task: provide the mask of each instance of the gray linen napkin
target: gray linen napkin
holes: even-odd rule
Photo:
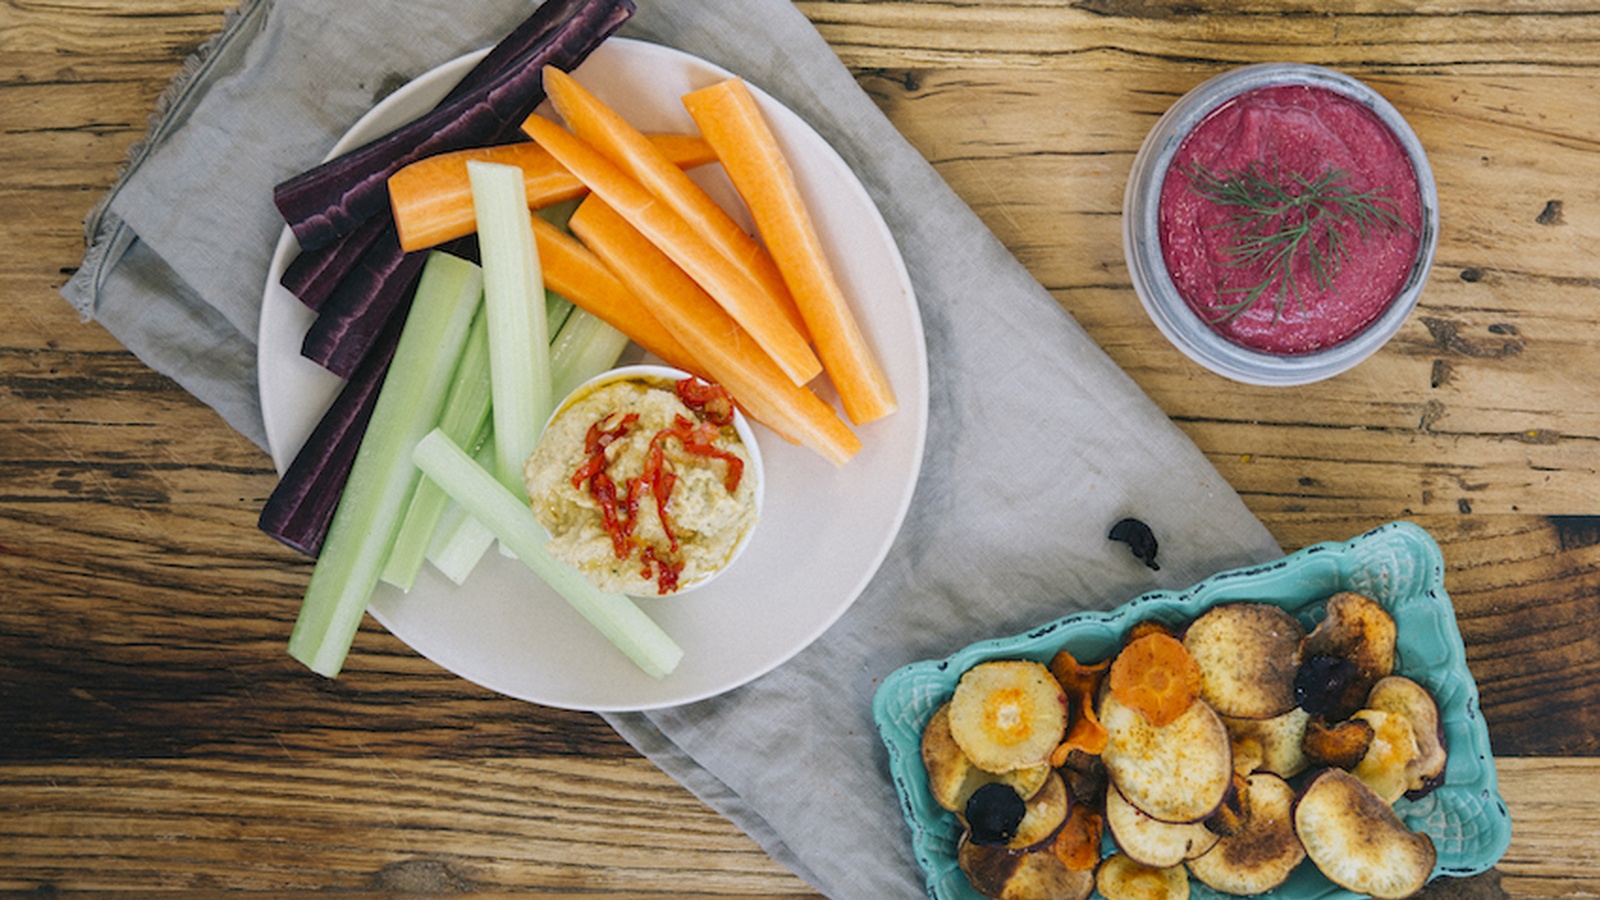
[[[787,0],[644,0],[624,34],[681,48],[744,75],[808,120],[846,158],[883,212],[911,271],[926,330],[931,381],[928,449],[912,509],[879,574],[848,613],[816,643],[776,671],[721,697],[670,710],[606,716],[621,735],[817,889],[838,898],[910,897],[924,893],[869,709],[876,685],[901,663],[945,655],[974,640],[1010,635],[1075,610],[1111,607],[1153,587],[1181,587],[1217,570],[1278,556],[1276,544],[1197,450],[1055,303],[888,123],[806,19]],[[434,0],[257,0],[243,4],[172,94],[126,174],[89,222],[93,245],[64,295],[148,362],[212,406],[236,429],[264,443],[253,371],[260,288],[281,223],[269,202],[272,184],[314,162],[383,91],[463,51],[490,43],[528,13],[527,0],[479,0],[470,11]],[[1152,572],[1105,534],[1125,514],[1151,522],[1162,541],[1160,572]]]

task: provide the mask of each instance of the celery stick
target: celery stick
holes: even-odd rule
[[[493,533],[469,514],[460,504],[452,500],[448,504],[426,553],[427,560],[446,577],[457,585],[463,584],[491,545],[495,543]],[[481,468],[492,471],[495,464],[495,451],[491,431],[473,453],[474,458]],[[424,481],[433,482],[424,475]]]
[[[446,507],[427,553],[427,559],[439,572],[457,586],[463,585],[489,548],[495,544],[494,534],[460,505],[452,501]]]
[[[412,455],[416,465],[489,529],[529,567],[645,672],[660,679],[674,670],[684,654],[680,646],[628,597],[599,591],[576,570],[552,558],[544,548],[545,533],[525,501],[507,489],[436,428],[418,442]]]
[[[420,476],[410,457],[415,443],[436,425],[482,293],[482,272],[475,264],[436,251],[427,259],[404,329],[311,578],[288,645],[288,653],[318,673],[334,678],[342,667],[411,496]]]
[[[558,402],[583,382],[613,367],[628,343],[627,336],[599,318],[580,308],[574,310],[553,341],[551,352],[551,362],[553,393]]]
[[[557,294],[546,289],[545,294],[547,313],[547,334],[553,341],[576,307],[569,301]],[[553,399],[559,399],[558,395],[551,394]]]
[[[513,166],[475,161],[468,163],[484,276],[485,303],[489,315],[492,407],[497,453],[496,475],[508,489],[523,495],[521,467],[532,451],[553,403],[548,362],[549,332],[542,275],[529,217],[521,170]]]
[[[472,447],[475,438],[487,425],[491,410],[488,332],[487,317],[481,307],[473,321],[466,345],[456,369],[438,425],[455,443]],[[425,554],[449,499],[430,479],[422,477],[406,511],[381,576],[382,580],[405,591],[410,591],[425,561]]]

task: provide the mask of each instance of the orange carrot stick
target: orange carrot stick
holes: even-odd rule
[[[599,196],[644,235],[705,289],[772,357],[782,371],[797,384],[804,384],[821,372],[821,364],[803,336],[776,307],[768,302],[765,294],[749,276],[705,242],[688,223],[584,141],[549,120],[535,115],[523,123],[523,130],[591,189],[591,196]]]
[[[670,365],[706,377],[702,368],[682,345],[655,317],[644,302],[630,290],[602,260],[576,239],[535,214],[531,219],[546,287],[616,328],[632,340]]]
[[[648,303],[659,321],[676,336],[705,369],[710,379],[724,386],[749,415],[789,441],[805,445],[836,465],[844,465],[860,448],[860,442],[829,405],[804,386],[793,383],[735,321],[715,301],[657,247],[596,193],[584,200],[568,222],[573,231]]]
[[[771,302],[780,306],[802,335],[807,327],[771,254],[736,222],[715,200],[644,134],[564,71],[549,65],[543,71],[543,80],[548,98],[568,129],[668,205],[713,247],[748,273],[768,294]]]
[[[476,225],[466,163],[474,159],[522,167],[529,206],[535,209],[584,195],[588,188],[543,150],[531,141],[491,147],[466,149],[427,157],[405,166],[390,177],[388,184],[391,205],[403,249],[409,251],[428,248],[472,233]],[[692,135],[649,135],[645,141],[680,171],[716,161],[704,140]]]
[[[749,209],[800,309],[812,339],[852,421],[860,425],[892,413],[898,406],[891,386],[841,290],[784,154],[743,80],[733,78],[687,94],[681,100],[712,147]]]

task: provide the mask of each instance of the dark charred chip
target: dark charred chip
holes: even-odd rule
[[[1007,844],[1016,836],[1018,828],[1026,813],[1026,803],[1012,787],[998,783],[988,783],[978,788],[967,801],[965,813],[972,842],[984,846],[998,846]]]
[[[1086,753],[1080,750],[1072,750],[1067,756],[1062,766],[1056,770],[1064,781],[1070,797],[1075,804],[1080,803],[1095,807],[1102,806],[1109,783],[1109,775],[1100,756]]]
[[[1108,535],[1110,539],[1127,544],[1131,552],[1142,562],[1153,570],[1160,570],[1156,560],[1158,543],[1150,526],[1137,518],[1124,518],[1114,524]]]
[[[1351,713],[1352,698],[1364,691],[1358,676],[1358,667],[1353,660],[1340,656],[1314,655],[1302,660],[1294,679],[1294,695],[1299,706],[1315,717],[1327,719],[1342,719]]]
[[[1070,870],[1055,852],[1056,838],[1067,821],[1072,805],[1062,780],[1053,774],[1037,794],[1026,802],[1026,813],[1015,826],[1014,836],[1000,844],[979,844],[971,822],[958,847],[957,862],[973,888],[985,896],[1002,900],[1084,900],[1092,891],[1093,877],[1091,872]]]
[[[1336,594],[1327,601],[1325,619],[1302,641],[1300,652],[1302,662],[1317,657],[1345,658],[1355,665],[1355,674],[1342,684],[1337,696],[1326,699],[1336,702],[1338,708],[1323,708],[1319,713],[1330,720],[1346,718],[1362,706],[1369,691],[1379,679],[1393,672],[1397,632],[1393,617],[1375,600],[1355,592],[1345,591]]]
[[[1031,797],[1024,801],[1024,813],[1013,825],[1009,820],[1014,811],[1010,800],[992,791],[992,798],[980,799],[979,804],[993,801],[999,809],[992,812],[975,806],[969,801],[969,808],[980,815],[994,815],[994,821],[985,824],[995,826],[976,829],[985,832],[979,836],[990,841],[1008,829],[1011,833],[1008,838],[996,846],[1018,851],[1050,844],[1071,811],[1072,801],[1061,778],[1052,771],[1041,788]],[[967,824],[969,833],[975,830],[974,824],[968,819]]]

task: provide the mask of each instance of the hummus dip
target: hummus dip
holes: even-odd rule
[[[576,393],[555,414],[524,467],[524,481],[534,514],[552,535],[548,548],[553,556],[576,568],[603,591],[639,595],[671,595],[703,582],[728,565],[757,522],[757,474],[733,421],[733,402],[721,388],[696,380],[633,375],[600,382]]]
[[[1186,304],[1220,335],[1241,346],[1277,355],[1302,354],[1337,345],[1372,324],[1399,294],[1417,262],[1422,241],[1422,205],[1418,177],[1400,140],[1367,105],[1329,88],[1302,83],[1256,88],[1234,97],[1209,114],[1183,139],[1161,186],[1159,231],[1164,262]],[[1263,218],[1258,233],[1300,225],[1302,215],[1312,216],[1308,239],[1295,248],[1289,262],[1289,284],[1270,263],[1241,256],[1241,242],[1252,238],[1239,224],[1242,205],[1221,201],[1204,176],[1209,173],[1238,186],[1241,173],[1255,173],[1268,188],[1296,196],[1321,179],[1340,191],[1363,196],[1381,214],[1364,224],[1347,212],[1295,211]],[[1268,286],[1252,303],[1240,304],[1264,283]],[[1326,264],[1319,273],[1314,259]]]

